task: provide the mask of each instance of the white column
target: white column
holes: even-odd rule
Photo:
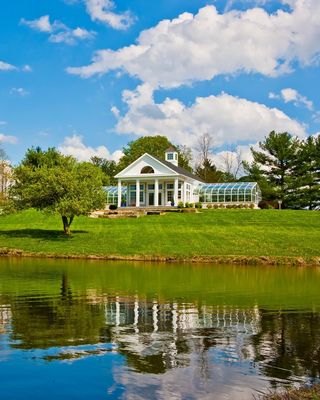
[[[121,206],[122,195],[121,190],[122,183],[120,179],[118,181],[118,208],[122,207]]]
[[[129,207],[130,206],[129,203],[130,187],[128,183],[127,182],[126,188],[127,186],[126,201],[126,207]]]
[[[155,179],[155,194],[154,205],[157,206],[159,205],[159,201],[158,203],[159,197],[159,184],[158,179]]]
[[[182,201],[184,202],[184,205],[187,201],[187,183],[185,180],[183,183],[183,197]]]
[[[140,207],[140,181],[138,178],[136,181],[136,207]]]
[[[179,181],[178,178],[175,178],[174,183],[174,205],[177,206],[178,202],[178,185]]]

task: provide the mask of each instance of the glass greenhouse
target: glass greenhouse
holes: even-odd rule
[[[200,186],[196,189],[196,193],[199,197],[199,201],[205,203],[253,203],[258,204],[261,199],[261,190],[256,182],[232,182],[228,183],[221,183],[205,184]]]
[[[103,188],[106,193],[107,203],[108,204],[115,204],[115,206],[118,202],[118,187],[116,186],[107,186]],[[122,203],[125,203],[126,201],[127,188],[126,186],[122,186],[121,188],[122,196]]]

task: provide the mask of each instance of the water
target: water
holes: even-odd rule
[[[115,263],[76,261],[0,259],[0,398],[4,400],[80,399],[250,399],[269,390],[319,381],[320,373],[320,269],[314,268],[229,266]]]

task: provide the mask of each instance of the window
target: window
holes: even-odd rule
[[[141,174],[145,174],[154,173],[154,169],[150,166],[146,166],[141,169]]]
[[[149,184],[148,186],[148,190],[154,190],[155,189],[155,185],[153,184]]]
[[[172,183],[168,184],[170,183],[167,184],[167,189],[174,189],[174,184],[170,184]]]
[[[168,191],[167,194],[167,201],[169,202],[173,202],[174,198],[174,195],[173,191]]]
[[[174,158],[174,154],[172,153],[167,153],[167,160],[173,160]]]
[[[163,185],[161,184],[159,184],[159,190],[162,190],[163,189]]]

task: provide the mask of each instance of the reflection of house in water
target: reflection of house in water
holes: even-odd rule
[[[12,317],[10,306],[6,305],[0,305],[0,334],[6,333],[8,329],[9,325],[11,321],[11,317]]]
[[[123,352],[137,369],[143,371],[164,372],[166,369],[188,364],[189,360],[188,354],[194,352],[204,358],[202,361],[205,365],[205,354],[211,347],[218,347],[220,351],[224,353],[225,362],[232,362],[244,359],[254,359],[254,351],[246,338],[259,332],[260,326],[260,315],[257,307],[250,309],[241,309],[233,307],[198,305],[190,303],[167,302],[161,303],[157,300],[149,301],[136,298],[119,297],[105,298],[106,324],[110,329],[112,341],[119,346],[119,351]]]

